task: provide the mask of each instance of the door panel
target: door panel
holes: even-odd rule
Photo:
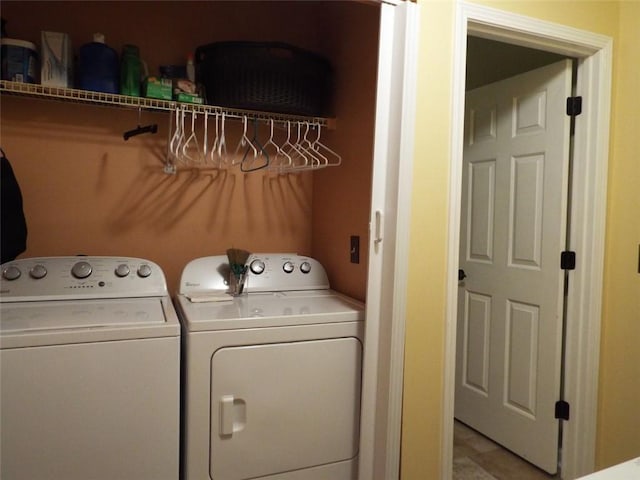
[[[468,257],[476,261],[492,262],[493,258],[494,216],[495,160],[477,162],[470,166],[469,174],[471,199],[470,206],[470,229],[468,251]]]
[[[535,418],[537,363],[537,356],[539,308],[535,306],[520,303],[508,300],[507,305],[508,311],[506,325],[507,332],[506,365],[507,374],[505,378],[505,396],[506,404],[520,414]]]
[[[473,389],[481,395],[488,395],[489,389],[488,381],[489,377],[489,341],[491,310],[491,300],[489,296],[466,292],[467,297],[465,304],[466,309],[464,318],[465,330],[464,362],[463,385],[468,388]]]
[[[511,183],[510,209],[508,262],[511,267],[516,268],[521,267],[540,268],[540,262],[542,231],[542,201],[544,156],[539,154],[513,157],[511,169],[512,174]]]
[[[560,389],[563,273],[559,266],[560,254],[565,244],[569,141],[569,120],[564,111],[567,96],[571,94],[571,63],[567,60],[468,92],[466,108],[460,251],[460,266],[467,276],[459,288],[455,417],[552,474],[557,471],[559,423],[554,416]]]

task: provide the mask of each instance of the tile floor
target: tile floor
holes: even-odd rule
[[[560,480],[560,475],[550,475],[525,461],[462,423],[455,421],[454,426],[453,480]]]

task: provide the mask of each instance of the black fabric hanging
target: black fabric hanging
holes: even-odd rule
[[[18,255],[26,250],[27,230],[26,221],[23,210],[23,203],[21,191],[12,168],[2,149],[0,149],[1,158],[0,181],[1,179],[0,191],[1,197],[0,202],[0,237],[1,241],[0,250],[0,264],[15,259]]]

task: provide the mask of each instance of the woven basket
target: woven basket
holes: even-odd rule
[[[204,85],[207,104],[234,108],[313,116],[328,115],[332,75],[331,67],[328,61],[319,55],[283,43],[269,42],[265,43],[253,42],[219,42],[198,47],[195,54],[198,82]]]

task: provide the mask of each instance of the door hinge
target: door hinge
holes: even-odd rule
[[[569,420],[570,414],[570,404],[563,400],[558,400],[555,405],[555,419]]]
[[[576,253],[573,251],[565,251],[561,253],[561,270],[575,270],[576,266]]]
[[[582,96],[577,96],[575,97],[568,97],[566,103],[566,114],[569,116],[579,116],[582,112]]]

